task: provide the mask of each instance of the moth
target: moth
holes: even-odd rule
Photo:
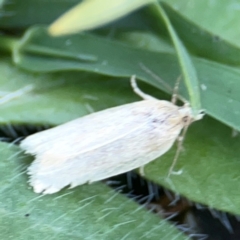
[[[180,107],[168,101],[163,100],[159,100],[142,92],[138,87],[134,75],[131,79],[131,84],[135,93],[144,99],[143,100],[93,113],[50,129],[32,135],[23,140],[20,146],[26,153],[34,155],[35,159],[28,169],[28,173],[30,176],[30,184],[36,193],[51,194],[57,192],[67,186],[74,187],[86,183],[90,183],[104,179],[138,168],[140,168],[142,175],[144,165],[159,157],[169,150],[184,128],[194,121],[203,118],[201,113],[196,117],[193,116],[191,107],[187,103]]]

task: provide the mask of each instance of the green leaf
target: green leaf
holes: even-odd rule
[[[167,3],[161,2],[174,28],[181,40],[192,54],[226,64],[239,65],[239,53],[240,55],[239,40],[240,32],[238,27],[239,15],[237,6],[227,0],[213,2],[209,0],[192,0],[190,5],[188,0],[177,1],[175,0],[168,0]],[[42,0],[27,0],[23,1],[11,0],[5,0],[1,8],[0,27],[4,29],[17,29],[27,27],[33,24],[49,24],[61,14],[79,2],[78,0],[66,1],[50,0],[43,3]],[[161,39],[166,41],[167,33],[164,24],[161,20],[155,6],[152,5],[146,8],[120,20],[104,27],[106,31],[114,32],[111,36],[117,35],[120,29],[127,31],[132,30],[145,31],[152,34],[155,32]],[[167,39],[169,45],[171,40]],[[151,43],[146,42],[145,46]]]
[[[135,203],[101,183],[97,183],[90,185],[86,185],[70,190],[64,190],[57,194],[41,196],[36,194],[29,188],[25,171],[26,167],[30,159],[23,155],[18,147],[3,143],[0,143],[1,158],[0,165],[0,189],[1,193],[0,198],[0,235],[1,239],[47,239],[51,238],[63,240],[68,239],[117,239],[127,238],[132,239],[140,239],[144,236],[145,239],[160,239],[187,239],[183,234],[176,230],[174,226],[169,225],[166,221],[162,220],[157,216],[148,212],[144,208],[140,207]]]
[[[117,0],[113,1],[109,0],[85,0],[67,12],[53,23],[49,28],[49,33],[54,36],[59,36],[65,34],[69,34],[73,33],[92,29],[113,21],[128,14],[133,11],[146,5],[152,2],[157,2],[154,0],[134,0],[130,1],[126,0]]]
[[[163,52],[153,52],[131,47],[121,44],[116,41],[107,39],[89,34],[81,34],[72,36],[70,40],[69,37],[52,38],[46,34],[45,28],[34,28],[29,30],[15,48],[14,53],[14,60],[17,65],[27,70],[47,72],[47,71],[82,70],[113,76],[122,77],[129,77],[134,74],[139,78],[161,89],[166,90],[161,82],[145,70],[142,65],[148,68],[152,72],[159,76],[170,85],[174,86],[179,73],[176,55]],[[240,107],[240,97],[239,70],[234,68],[199,58],[193,58],[194,66],[196,67],[199,77],[199,82],[201,87],[202,105],[208,114],[236,129],[240,130],[240,125],[238,115],[238,110]],[[187,94],[186,89],[182,88],[179,93],[187,99]]]
[[[18,124],[57,125],[90,113],[90,112],[104,109],[109,107],[123,104],[127,102],[131,102],[138,99],[136,95],[132,93],[129,80],[123,81],[119,86],[110,78],[99,75],[87,73],[71,72],[52,74],[37,74],[27,73],[19,70],[11,64],[7,63],[6,59],[0,61],[0,69],[2,76],[0,80],[1,91],[3,92],[0,102],[1,115],[0,122],[3,124]],[[32,85],[33,90],[26,92],[17,97],[5,102],[6,97],[14,92]],[[121,90],[127,93],[123,99],[121,96]]]
[[[162,157],[146,166],[145,171],[147,178],[174,191],[183,195],[192,200],[203,204],[209,207],[239,215],[240,213],[240,200],[239,196],[240,188],[238,181],[240,163],[239,159],[240,151],[239,147],[240,141],[240,136],[232,137],[232,129],[206,116],[203,120],[193,123],[187,133],[183,146],[183,150],[181,153],[174,170],[177,174],[172,174],[167,179],[167,174],[172,163],[176,149],[174,148]]]
[[[12,91],[30,84],[31,83],[35,87],[32,91],[1,105],[1,117],[2,123],[12,124],[16,123],[39,124],[48,124],[55,125],[78,117],[87,114],[92,110],[96,111],[138,100],[140,99],[133,93],[129,83],[129,79],[125,80],[91,74],[72,72],[53,74],[46,74],[42,75],[25,73],[6,63],[2,62],[0,66],[0,70],[2,74],[0,85],[2,90],[7,91]],[[184,144],[184,150],[181,154],[174,171],[182,170],[182,173],[178,175],[171,175],[169,179],[165,180],[175,152],[175,147],[170,151],[159,159],[146,166],[145,171],[145,177],[158,183],[167,186],[176,192],[184,195],[191,199],[221,210],[239,214],[239,184],[236,180],[240,163],[238,162],[240,137],[231,138],[231,129],[206,116],[203,120],[193,123],[189,129]],[[144,91],[161,99],[165,98],[156,88],[151,88],[145,84],[140,84],[140,88]],[[234,75],[234,71],[229,68],[223,68],[224,73],[237,79],[232,86],[236,96],[239,96],[237,88],[238,80],[238,74]],[[219,65],[215,64],[215,73],[210,76],[219,79],[218,85],[224,88],[225,79],[226,75],[219,78]],[[235,102],[227,102],[219,111],[225,112],[227,116],[227,111],[232,112],[231,103],[234,107]],[[207,63],[205,67],[202,71],[200,75],[208,73],[212,68],[211,64]],[[219,87],[209,85],[204,92],[210,91],[210,96],[216,97],[211,90]],[[217,99],[222,97],[223,92],[212,102],[217,103]],[[226,203],[231,200],[231,204]]]
[[[85,1],[72,9],[61,17],[54,23],[50,26],[49,31],[51,35],[55,35],[57,36],[90,29],[94,28],[105,23],[110,22],[150,2],[151,1],[134,1],[129,3],[129,1],[126,2],[122,1],[113,2],[108,0],[101,1],[97,0],[91,1]],[[175,47],[180,65],[189,94],[191,106],[192,106],[194,115],[197,116],[201,109],[200,94],[196,72],[187,51],[184,46],[181,42],[176,33],[163,9],[161,5],[155,4],[155,6],[158,10],[166,25]]]
[[[164,10],[160,4],[158,6],[157,4],[155,5],[159,13],[163,19],[170,35],[177,53],[177,57],[179,62],[185,83],[188,90],[190,103],[193,110],[194,117],[198,115],[200,110],[201,110],[201,104],[200,95],[199,84],[196,71],[191,59],[185,47],[179,38],[168,17]]]
[[[50,0],[46,1],[38,0],[26,0],[22,1],[16,0],[2,0],[1,7],[0,23],[0,27],[4,29],[20,29],[28,27],[34,24],[49,24],[66,11],[68,10],[76,4],[79,3],[79,0],[64,1],[60,0]]]
[[[219,1],[203,0],[199,1],[197,0],[193,0],[190,2],[187,0],[180,0],[182,1],[174,0],[168,0],[167,3],[171,5],[175,10],[185,16],[189,21],[193,22],[213,35],[215,35],[212,46],[213,48],[215,43],[217,46],[219,42],[226,40],[239,48],[240,46],[239,40],[240,36],[240,31],[239,24],[240,20],[239,7],[239,0],[232,1],[224,0]],[[223,50],[219,49],[219,53]],[[226,53],[225,57],[229,57]]]
[[[221,5],[222,1],[218,3],[220,3],[217,9],[213,8],[209,12],[209,7],[204,6],[200,7],[197,5],[201,5],[203,1],[197,1],[201,4],[199,4],[194,0],[193,3],[194,8],[191,7],[185,2],[186,9],[182,6],[179,11],[175,11],[168,5],[166,3],[162,4],[176,31],[178,35],[192,54],[201,57],[216,61],[222,63],[232,65],[239,65],[240,63],[239,57],[240,53],[240,48],[233,39],[226,38],[221,33],[214,30],[216,28],[223,18],[221,14],[217,11],[225,11],[227,12],[223,5]],[[239,16],[235,15],[233,20],[233,16],[228,16],[228,19],[223,20],[237,23],[239,22],[238,18]],[[191,13],[192,18],[190,20],[182,15],[185,14]],[[206,14],[206,10],[208,11],[207,24],[202,14]],[[231,29],[235,29],[234,32],[236,35],[238,31],[238,27],[231,27]],[[192,15],[194,13],[194,18]],[[203,21],[205,24],[202,24]],[[214,17],[216,18],[214,21]],[[206,29],[206,25],[208,26]],[[172,5],[176,6],[175,4]],[[214,26],[213,28],[212,23]]]

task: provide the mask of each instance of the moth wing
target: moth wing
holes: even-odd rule
[[[81,153],[81,151],[85,151],[89,148],[96,148],[99,144],[109,142],[116,138],[116,136],[120,137],[124,132],[129,131],[129,126],[131,129],[133,123],[138,124],[146,121],[143,118],[144,112],[142,109],[142,102],[146,101],[141,101],[101,111],[82,117],[50,129],[31,135],[21,142],[21,146],[26,152],[35,155],[39,154],[40,155],[49,151],[56,151],[56,154],[64,153],[64,156],[69,157],[73,155]]]
[[[28,170],[30,175],[30,183],[34,188],[35,192],[53,193],[70,184],[74,186],[89,182],[100,180],[135,168],[141,166],[166,152],[172,145],[183,126],[178,125],[176,131],[169,136],[168,129],[165,127],[161,128],[161,120],[166,118],[168,113],[177,114],[177,107],[168,102],[155,100],[147,100],[101,111],[75,120],[46,131],[41,132],[28,137],[22,142],[21,147],[37,157]],[[151,123],[154,118],[158,119],[158,128],[157,133],[153,131]],[[176,116],[177,120],[180,117]]]

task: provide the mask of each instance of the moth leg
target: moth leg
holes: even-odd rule
[[[147,94],[146,94],[139,89],[136,82],[136,77],[134,74],[132,77],[131,75],[131,79],[130,82],[131,80],[131,85],[133,89],[134,92],[141,97],[146,100],[155,100],[157,99],[153,97]]]
[[[169,176],[174,172],[173,170],[177,162],[179,156],[182,149],[183,139],[184,141],[184,136],[179,136],[177,140],[177,148],[173,161],[168,173],[167,177],[171,177]]]
[[[185,104],[183,105],[189,105],[188,101],[183,97],[182,96],[178,94],[179,84],[180,86],[181,75],[178,77],[173,90],[173,93],[171,101],[174,105],[176,105],[176,101],[179,99],[180,100]]]
[[[139,173],[141,176],[145,176],[144,169],[144,165],[139,168]]]

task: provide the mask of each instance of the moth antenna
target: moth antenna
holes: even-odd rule
[[[184,103],[188,102],[187,100],[177,93],[179,86],[181,78],[181,76],[178,77],[174,89],[168,84],[164,81],[156,74],[142,63],[139,63],[140,66],[142,70],[143,70],[155,79],[164,86],[165,89],[169,92],[173,94],[171,102],[175,104],[177,99],[181,100]]]
[[[173,104],[176,104],[176,102],[178,98],[178,91],[180,83],[181,78],[181,74],[177,79],[175,86],[174,85],[173,93],[171,101]]]
[[[154,100],[152,99],[156,100],[157,99],[147,94],[142,91],[141,90],[137,85],[136,79],[136,75],[132,75],[134,76],[131,76],[131,80],[129,81],[131,81],[131,85],[133,89],[134,92],[141,97],[146,100]]]
[[[139,63],[140,66],[142,70],[143,70],[155,79],[165,87],[167,91],[172,92],[173,92],[173,90],[171,86],[164,81],[156,74],[142,63]]]

